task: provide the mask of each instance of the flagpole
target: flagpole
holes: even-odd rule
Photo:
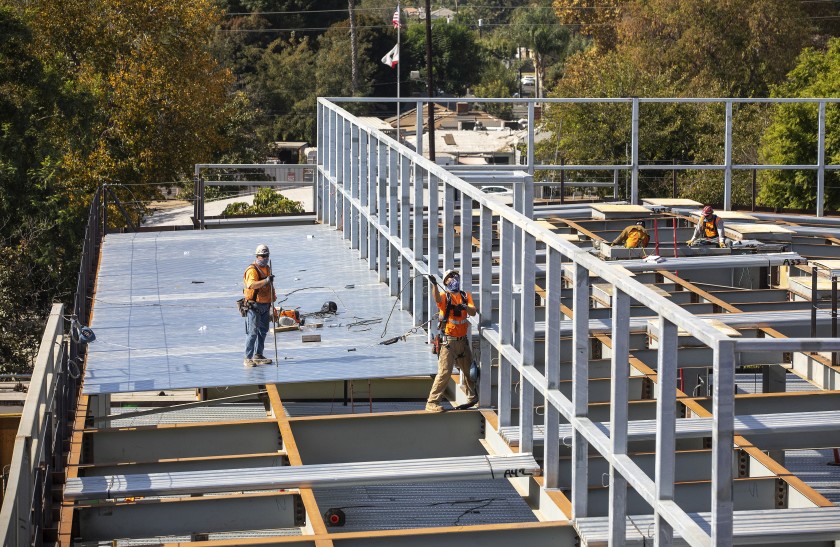
[[[398,61],[397,66],[397,137],[397,142],[401,142],[400,135],[400,105],[400,72],[401,62]],[[397,51],[399,52],[400,47],[401,31],[401,20],[400,20],[397,28],[398,32],[398,36]],[[398,2],[397,9],[397,15],[401,14],[400,5]]]

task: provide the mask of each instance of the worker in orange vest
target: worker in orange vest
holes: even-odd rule
[[[273,276],[269,263],[269,249],[267,245],[261,244],[256,249],[255,253],[256,257],[254,262],[248,266],[243,276],[244,294],[247,305],[246,326],[246,345],[244,367],[251,367],[262,364],[271,364],[272,360],[263,356],[264,343],[269,327],[271,305],[276,297],[273,286]]]
[[[460,273],[456,270],[448,270],[442,280],[446,292],[442,293],[438,290],[436,277],[432,275],[428,275],[432,290],[432,295],[439,309],[440,347],[438,353],[438,371],[427,400],[426,411],[433,412],[443,412],[441,402],[455,365],[459,367],[466,389],[467,403],[457,408],[463,409],[475,406],[478,402],[474,381],[470,375],[472,356],[468,337],[469,325],[469,316],[474,316],[477,312],[471,294],[460,289]]]
[[[726,248],[724,231],[725,232],[723,219],[714,214],[714,209],[708,205],[703,208],[701,217],[696,226],[692,238],[686,243],[690,246],[694,245],[696,242],[708,244],[713,244],[716,238],[720,248]]]
[[[650,237],[645,228],[643,221],[638,221],[633,225],[625,227],[623,231],[619,235],[610,245],[613,246],[623,243],[626,248],[643,248],[649,243]]]

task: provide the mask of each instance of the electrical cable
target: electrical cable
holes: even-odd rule
[[[397,294],[393,305],[385,323],[383,331],[380,338],[384,338],[387,332],[387,328],[390,320],[397,304],[400,300],[402,293],[410,283],[414,280],[419,277],[426,277],[428,274],[416,274],[407,280],[406,282]]]

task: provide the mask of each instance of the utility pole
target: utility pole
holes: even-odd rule
[[[355,14],[355,8],[356,0],[348,0],[348,5],[351,39],[351,95],[355,96],[358,89],[358,37]]]
[[[431,9],[430,0],[425,0],[425,13],[426,47],[427,77],[428,96],[431,98],[435,96],[435,91],[432,64],[431,18]],[[434,102],[430,100],[428,111],[429,141],[428,147],[430,160],[435,163],[435,145],[434,116]],[[422,128],[417,128],[418,140],[422,137]]]

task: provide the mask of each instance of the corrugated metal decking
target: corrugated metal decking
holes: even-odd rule
[[[292,466],[277,468],[230,469],[221,473],[217,470],[174,473],[159,473],[76,478],[68,479],[64,493],[65,499],[108,499],[135,496],[158,496],[180,494],[232,492],[300,488],[312,488],[420,481],[440,482],[469,479],[505,479],[511,477],[540,476],[540,467],[530,453],[506,456],[469,456],[465,457]]]
[[[437,371],[436,359],[428,350],[423,329],[392,346],[382,346],[380,336],[395,302],[389,291],[334,231],[321,225],[270,227],[258,232],[232,229],[184,232],[109,234],[104,241],[92,325],[98,338],[90,347],[84,383],[85,394],[276,383],[431,375]],[[310,330],[321,335],[321,343],[302,344],[300,330],[276,334],[280,364],[243,368],[245,336],[243,320],[234,304],[242,295],[242,277],[259,242],[270,246],[281,305],[305,313],[318,312],[326,301],[336,301],[339,314],[321,319],[324,327]],[[390,318],[386,338],[405,334],[414,327],[410,313],[396,308]],[[264,353],[274,359],[274,339],[269,332]]]

